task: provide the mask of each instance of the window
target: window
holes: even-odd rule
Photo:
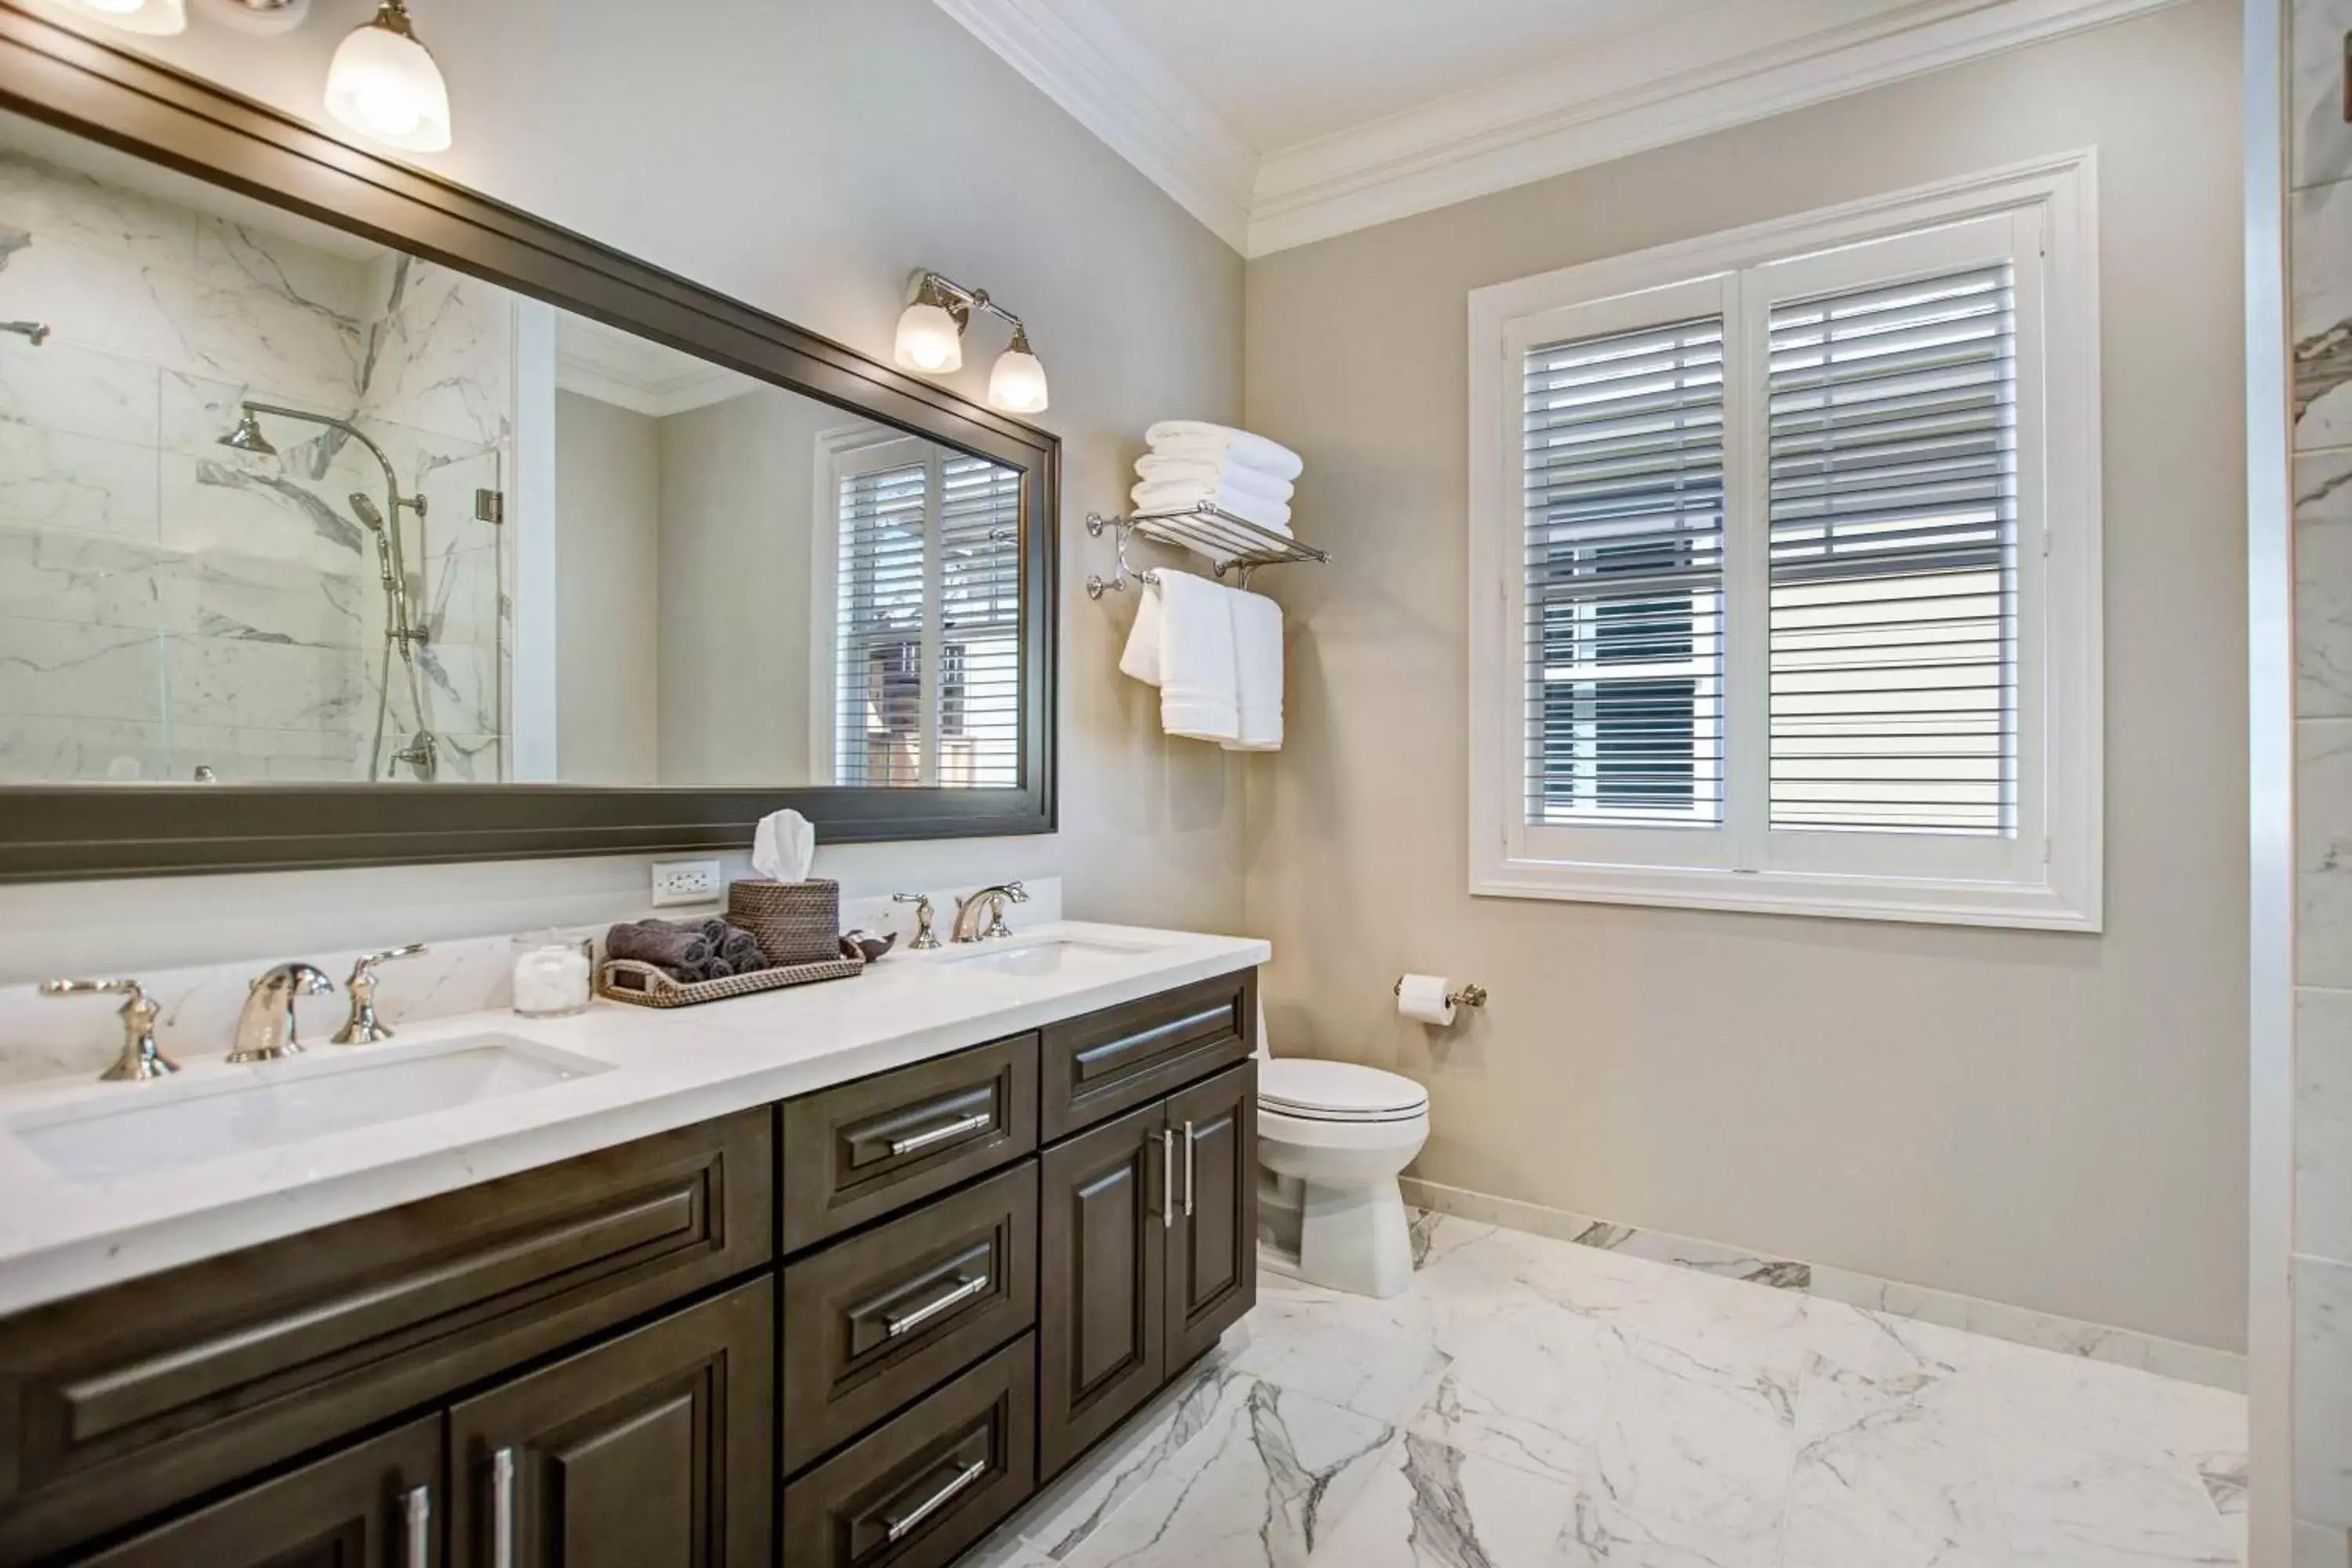
[[[1473,891],[1496,894],[2092,930],[2099,927],[2099,647],[2095,256],[2088,155],[1480,290],[1473,296]]]
[[[1019,536],[1020,476],[1015,470],[911,438],[885,437],[864,428],[821,437],[821,472],[830,475],[836,525],[820,568],[833,575],[831,604],[820,602],[819,637],[832,634],[819,664],[834,677],[820,687],[817,754],[831,756],[833,784],[869,787],[1019,788]]]

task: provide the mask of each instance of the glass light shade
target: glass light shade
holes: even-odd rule
[[[183,33],[186,28],[185,0],[68,0],[73,8],[122,30],[152,36],[166,36]]]
[[[1032,414],[1045,411],[1048,406],[1047,381],[1041,363],[1033,353],[1013,348],[1001,354],[992,369],[987,399],[993,406],[1009,413]]]
[[[438,153],[452,143],[451,116],[446,83],[433,58],[420,44],[378,21],[353,30],[337,49],[329,69],[325,96],[326,110],[339,121],[366,136],[408,151]]]
[[[919,302],[909,305],[902,314],[898,327],[894,357],[899,367],[927,374],[940,374],[956,371],[961,366],[961,333],[954,317],[944,307]]]

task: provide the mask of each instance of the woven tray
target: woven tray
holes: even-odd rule
[[[598,968],[596,990],[610,1000],[647,1007],[672,1008],[694,1005],[792,986],[857,976],[866,965],[862,957],[843,957],[824,962],[772,968],[721,979],[690,983],[681,983],[656,965],[632,960],[608,960]]]

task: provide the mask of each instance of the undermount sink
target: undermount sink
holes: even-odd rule
[[[8,1124],[15,1137],[48,1164],[74,1181],[94,1182],[184,1166],[228,1155],[288,1146],[551,1086],[608,1070],[607,1064],[511,1037],[491,1034],[352,1052],[329,1046],[289,1060],[261,1064],[230,1079],[111,1089],[104,1100],[27,1114]]]
[[[1055,976],[1097,968],[1127,959],[1146,949],[1108,943],[1055,938],[1016,945],[984,944],[974,952],[944,953],[937,963],[982,972],[1029,977]]]

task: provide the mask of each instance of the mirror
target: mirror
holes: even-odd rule
[[[24,117],[0,114],[0,784],[399,787],[539,784],[635,789],[1016,791],[1024,785],[1024,469]]]

